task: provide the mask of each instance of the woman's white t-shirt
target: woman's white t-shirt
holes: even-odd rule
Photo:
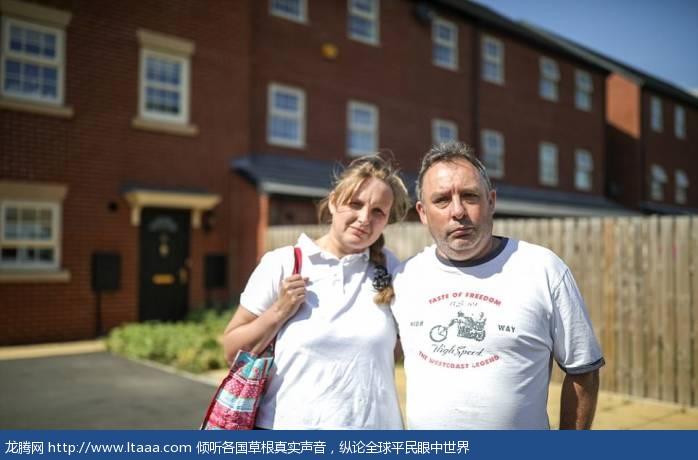
[[[369,262],[367,251],[338,259],[322,250],[305,234],[299,237],[297,245],[303,253],[301,275],[309,278],[306,299],[298,311],[280,330],[276,339],[275,360],[266,392],[261,402],[256,423],[260,428],[275,429],[402,429],[403,425],[394,378],[394,352],[397,330],[390,308],[374,304],[373,298],[376,293],[372,286],[373,264]],[[277,299],[280,280],[291,275],[294,259],[292,247],[288,246],[266,253],[250,278],[241,297],[241,306],[255,315],[260,315]],[[391,273],[398,260],[386,250],[387,268]]]

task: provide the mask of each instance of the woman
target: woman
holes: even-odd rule
[[[314,241],[302,233],[296,245],[302,252],[301,275],[291,275],[294,259],[292,246],[284,247],[266,253],[250,278],[241,297],[241,303],[226,329],[224,336],[224,347],[227,359],[231,362],[240,348],[260,354],[275,338],[275,362],[266,392],[261,402],[256,422],[263,429],[403,429],[394,379],[394,350],[397,334],[395,324],[388,305],[393,295],[391,280],[387,270],[397,263],[395,256],[383,249],[382,232],[386,225],[403,219],[410,205],[407,190],[391,165],[377,155],[357,158],[339,176],[332,191],[319,205],[318,212],[321,222],[330,224],[327,233]]]

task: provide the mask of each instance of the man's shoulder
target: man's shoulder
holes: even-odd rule
[[[419,267],[423,268],[425,261],[433,258],[434,252],[434,245],[432,245],[424,248],[424,249],[400,263],[396,268],[396,273],[406,273],[413,271]]]
[[[564,264],[563,260],[551,249],[543,245],[523,240],[513,238],[509,238],[509,246],[513,254],[514,254],[518,257],[524,257],[532,261],[536,261],[540,263],[557,265]]]

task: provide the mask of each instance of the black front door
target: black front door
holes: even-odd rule
[[[182,319],[188,310],[190,212],[185,210],[145,208],[141,210],[140,243],[140,296],[139,300],[140,320],[159,320],[168,321]]]

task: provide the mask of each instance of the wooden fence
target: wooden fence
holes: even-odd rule
[[[625,218],[495,219],[495,234],[522,239],[551,248],[570,266],[585,299],[606,360],[606,365],[601,371],[602,389],[625,394],[698,407],[698,216],[652,216]],[[385,233],[388,247],[403,260],[433,242],[425,227],[417,222],[389,226]],[[267,237],[267,249],[294,243],[300,231],[317,238],[326,228],[321,226],[282,226],[270,228]],[[560,381],[563,374],[557,369],[552,379]]]

